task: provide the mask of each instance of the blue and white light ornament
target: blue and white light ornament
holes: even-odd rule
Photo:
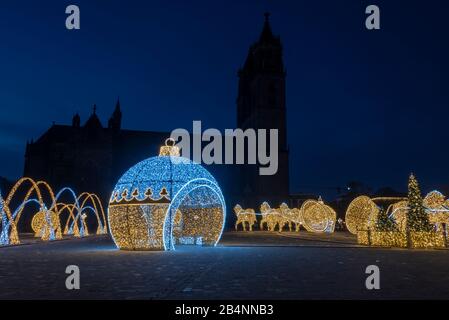
[[[175,146],[173,140],[167,138],[165,146],[161,147],[159,156],[147,159],[130,168],[119,180],[112,193],[109,205],[109,221],[111,233],[118,248],[128,250],[174,250],[175,245],[190,243],[214,246],[218,243],[222,234],[225,222],[226,208],[224,198],[216,180],[204,167],[179,155],[179,148]]]
[[[4,211],[4,201],[1,194],[1,189],[0,191],[0,211],[1,217],[0,224],[1,222],[0,235],[0,245],[3,245],[8,244],[9,239],[6,229],[8,223],[8,219],[6,214]]]

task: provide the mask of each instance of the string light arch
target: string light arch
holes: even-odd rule
[[[4,245],[13,244],[20,244],[18,225],[24,210],[30,204],[37,204],[38,210],[31,220],[31,225],[36,237],[40,237],[43,240],[51,240],[62,239],[63,235],[63,231],[61,225],[61,213],[67,210],[69,213],[67,223],[72,219],[76,221],[74,214],[75,209],[79,214],[88,208],[84,203],[80,206],[78,199],[73,190],[67,187],[62,189],[55,195],[50,185],[44,181],[35,181],[31,178],[27,177],[23,177],[14,184],[5,200],[0,197],[1,223],[0,244]],[[101,227],[97,229],[97,234],[102,234],[107,233],[106,219],[99,197],[93,194],[87,194],[97,201],[98,207],[92,208],[95,214]],[[12,200],[19,200],[19,191],[27,185],[29,186],[19,204],[15,210],[11,209]],[[70,204],[59,202],[60,197],[67,192],[73,195],[74,203]],[[78,230],[74,235],[84,236],[84,232]],[[103,220],[101,223],[98,211],[101,211]],[[50,202],[45,202],[45,194],[50,200]]]

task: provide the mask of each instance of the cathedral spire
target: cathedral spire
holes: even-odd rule
[[[121,121],[122,115],[119,98],[117,98],[117,100],[115,108],[113,113],[108,122],[108,128],[113,130],[115,131],[119,131],[121,128]]]
[[[265,18],[264,26],[262,32],[260,36],[259,42],[262,43],[268,43],[272,42],[276,39],[272,32],[269,20],[270,14],[271,13],[267,12],[264,14]]]
[[[120,105],[120,101],[118,96],[114,112],[114,114],[116,113],[120,113],[121,115]]]
[[[282,56],[282,44],[279,36],[275,36],[272,31],[269,19],[270,15],[267,11],[265,14],[265,20],[263,28],[258,41],[255,42],[249,49],[247,57],[243,66],[239,71],[239,77],[251,76],[255,76],[256,73],[265,72],[272,72],[284,76],[284,68]]]

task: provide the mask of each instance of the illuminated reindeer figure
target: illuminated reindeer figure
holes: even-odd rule
[[[242,224],[243,231],[246,231],[246,223],[248,223],[249,229],[249,231],[252,231],[253,226],[257,221],[254,209],[244,209],[238,204],[234,207],[234,211],[237,219],[235,225],[235,230],[237,230],[239,224]]]

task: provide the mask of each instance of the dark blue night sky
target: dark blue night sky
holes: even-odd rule
[[[26,139],[38,138],[53,122],[68,124],[75,112],[79,111],[83,123],[90,114],[95,102],[104,125],[112,112],[116,99],[120,95],[124,128],[167,131],[180,127],[190,129],[194,120],[203,120],[203,127],[234,128],[236,119],[237,71],[243,64],[249,47],[258,37],[262,28],[264,11],[270,11],[272,31],[282,37],[287,75],[288,138],[291,152],[290,163],[292,192],[326,192],[328,187],[344,186],[348,181],[359,180],[374,188],[388,186],[405,191],[409,172],[415,171],[425,191],[449,185],[449,51],[447,14],[449,5],[448,1],[362,1],[358,0],[276,1],[197,1],[123,1],[29,1],[18,0],[0,2],[0,150],[1,160],[0,175],[15,179],[22,174]],[[81,12],[81,31],[65,30],[65,7],[70,4],[79,4]],[[381,9],[381,31],[365,30],[365,7],[376,3]]]

